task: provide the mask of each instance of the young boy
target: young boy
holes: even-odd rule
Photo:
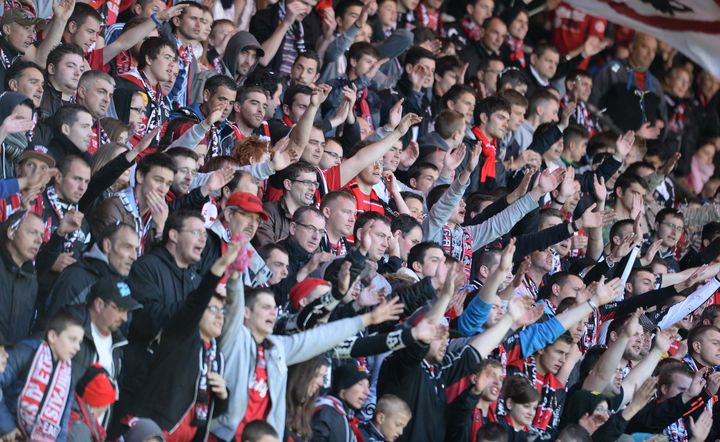
[[[79,350],[84,334],[82,323],[68,311],[62,309],[49,320],[44,340],[30,340],[22,341],[11,350],[7,368],[0,376],[0,386],[3,398],[0,404],[0,434],[3,440],[66,440],[72,401],[71,377],[72,369],[71,359]]]
[[[242,433],[241,442],[278,442],[278,434],[270,424],[261,420],[255,420],[247,424]]]
[[[412,417],[411,410],[407,403],[395,395],[387,394],[381,397],[377,403],[374,417],[372,421],[362,425],[360,431],[365,442],[392,442],[399,438]]]

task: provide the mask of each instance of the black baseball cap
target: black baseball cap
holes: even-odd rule
[[[140,309],[143,306],[131,296],[131,289],[123,279],[114,277],[104,277],[99,280],[92,286],[89,299],[101,298],[105,301],[113,302],[119,307],[129,311]]]

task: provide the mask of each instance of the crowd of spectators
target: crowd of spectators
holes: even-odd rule
[[[593,17],[560,0],[4,0],[0,10],[0,441],[68,441],[407,442],[640,441],[698,442],[720,440],[720,420],[715,421],[720,385],[720,172],[720,79],[657,38]]]

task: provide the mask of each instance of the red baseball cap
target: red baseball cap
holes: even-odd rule
[[[300,309],[300,301],[306,297],[316,288],[321,285],[330,285],[330,282],[319,278],[305,278],[304,280],[296,284],[289,292],[289,299],[294,308],[299,311]]]
[[[243,211],[250,213],[255,213],[260,215],[263,220],[269,220],[268,214],[264,211],[261,200],[256,195],[246,192],[236,192],[231,194],[226,203],[226,207],[237,207]]]

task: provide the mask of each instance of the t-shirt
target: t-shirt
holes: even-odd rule
[[[236,435],[237,439],[241,440],[242,433],[245,426],[249,423],[255,420],[265,420],[268,414],[270,406],[268,379],[264,354],[264,347],[258,344],[257,353],[257,361],[254,375],[250,383],[248,393],[249,399],[245,415],[237,430]]]
[[[112,335],[108,334],[106,337],[98,330],[95,324],[91,324],[92,338],[96,348],[98,356],[98,361],[108,372],[114,379],[114,363],[112,355]]]

